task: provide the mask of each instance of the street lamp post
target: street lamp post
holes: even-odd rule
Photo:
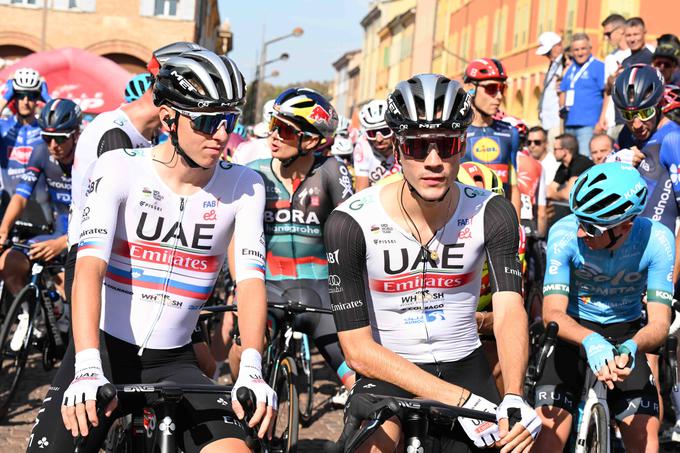
[[[267,54],[267,46],[275,42],[292,37],[298,37],[302,35],[304,31],[301,27],[295,27],[291,33],[263,42],[262,49],[260,55],[260,61],[257,69],[257,73],[256,77],[257,81],[257,90],[256,97],[255,118],[259,118],[261,116],[261,112],[263,100],[262,91],[262,84],[265,78],[265,66],[270,63],[280,60],[286,60],[290,57],[287,53],[283,53],[279,58],[273,60],[267,61],[266,52]]]

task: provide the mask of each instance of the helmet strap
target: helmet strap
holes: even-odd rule
[[[171,142],[174,147],[175,152],[184,159],[187,165],[191,168],[200,168],[204,170],[208,170],[210,168],[202,167],[191,158],[188,155],[181,147],[178,140],[178,136],[179,112],[176,112],[174,122],[175,126],[174,130],[171,130],[170,133]]]
[[[485,120],[490,118],[494,115],[489,114],[484,111],[478,106],[476,102],[476,98],[478,90],[478,85],[475,84],[475,93],[472,98],[472,103],[476,111],[481,114],[484,118]]]
[[[614,247],[618,241],[623,235],[623,234],[616,236],[613,232],[613,228],[611,228],[607,230],[607,234],[610,241],[605,247],[605,249],[610,249]]]

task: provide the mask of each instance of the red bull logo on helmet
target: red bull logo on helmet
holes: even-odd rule
[[[322,106],[316,105],[309,115],[309,118],[317,122],[329,122],[331,117],[331,116]]]

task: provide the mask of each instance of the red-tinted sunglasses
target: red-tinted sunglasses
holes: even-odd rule
[[[494,97],[500,92],[501,95],[504,95],[507,85],[504,83],[493,83],[489,84],[483,85],[478,85],[478,87],[483,89],[488,96]]]
[[[389,127],[385,127],[383,128],[371,130],[367,130],[365,131],[366,135],[369,140],[376,140],[378,137],[378,133],[384,139],[390,138],[393,134],[393,132]]]
[[[304,135],[306,133],[291,125],[273,116],[270,121],[269,126],[270,133],[276,131],[281,139],[286,141],[291,140],[297,139],[300,135]]]
[[[417,160],[421,160],[427,158],[433,145],[436,146],[437,153],[441,159],[447,159],[465,151],[465,136],[429,136],[403,137],[399,136],[399,148],[404,155]]]

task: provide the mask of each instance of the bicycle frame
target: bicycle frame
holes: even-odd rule
[[[599,381],[588,366],[586,373],[582,398],[585,397],[585,403],[578,429],[578,434],[576,440],[575,453],[586,453],[586,444],[592,411],[592,408],[597,405],[603,406],[606,422],[608,426],[610,422],[610,414],[607,402],[607,390],[603,382]],[[604,441],[605,451],[610,453],[610,436],[606,435]],[[609,426],[606,430],[609,431]]]

